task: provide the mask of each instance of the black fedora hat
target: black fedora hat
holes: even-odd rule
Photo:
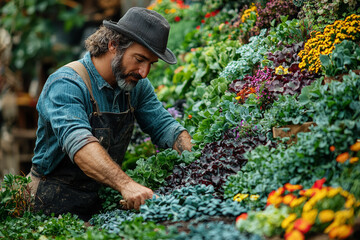
[[[104,26],[125,35],[126,36],[143,45],[149,49],[154,53],[161,59],[170,64],[176,64],[177,60],[175,56],[171,50],[167,48],[167,44],[170,26],[166,19],[158,13],[154,11],[145,8],[137,7],[131,7],[125,14],[116,24],[116,22],[104,20],[103,22]]]

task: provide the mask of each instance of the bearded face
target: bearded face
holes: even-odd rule
[[[119,53],[117,53],[115,57],[113,59],[111,63],[112,71],[116,79],[117,83],[120,88],[121,89],[125,91],[131,91],[136,85],[138,81],[139,80],[143,77],[139,74],[131,72],[127,72],[126,68],[123,63],[123,54]]]

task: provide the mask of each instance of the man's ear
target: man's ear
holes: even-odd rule
[[[109,41],[108,44],[108,49],[110,53],[116,54],[116,46],[114,42],[113,41]]]

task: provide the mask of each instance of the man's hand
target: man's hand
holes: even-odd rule
[[[139,210],[141,204],[144,204],[146,199],[152,198],[154,192],[150,189],[137,183],[133,180],[125,173],[121,169],[119,165],[114,162],[108,154],[102,147],[99,143],[93,142],[86,145],[77,152],[74,157],[74,161],[86,175],[96,180],[97,181],[109,186],[121,193],[123,197],[126,201],[126,206],[128,210],[134,208]]]
[[[127,209],[133,209],[139,210],[140,206],[141,205],[145,204],[145,200],[148,199],[152,198],[153,194],[154,194],[152,190],[139,184],[134,181],[130,181],[122,187],[121,192],[122,195],[125,201],[123,206]]]
[[[173,146],[173,149],[177,151],[180,155],[184,150],[191,151],[192,145],[191,141],[191,137],[187,131],[184,131],[180,133],[175,142]]]

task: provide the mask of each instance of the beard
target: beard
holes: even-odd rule
[[[122,60],[123,54],[121,54],[117,53],[111,63],[112,71],[118,84],[119,88],[125,91],[130,91],[136,86],[137,82],[132,80],[127,81],[126,78],[130,77],[130,76],[138,80],[142,79],[142,75],[134,73],[131,72],[126,74],[126,70],[124,64],[123,66]]]

